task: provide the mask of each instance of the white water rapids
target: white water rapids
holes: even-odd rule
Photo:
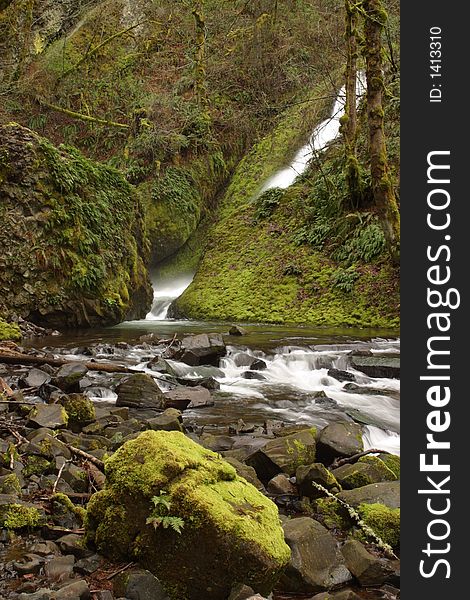
[[[221,359],[219,367],[195,367],[171,360],[166,360],[172,371],[180,377],[197,378],[212,376],[220,383],[220,391],[213,392],[215,407],[201,410],[185,411],[185,417],[194,422],[207,426],[236,423],[238,419],[259,424],[266,419],[273,419],[287,423],[313,425],[324,428],[329,422],[354,420],[362,424],[365,449],[376,448],[399,454],[400,442],[400,406],[399,395],[400,383],[398,379],[368,377],[351,366],[351,344],[338,347],[319,346],[311,347],[283,346],[269,352],[242,347],[228,346],[226,356]],[[399,356],[399,341],[382,340],[369,343],[373,353]],[[251,373],[250,364],[254,359],[260,359],[266,364],[266,368],[255,372],[260,379],[245,379],[244,374]],[[352,389],[348,381],[341,381],[328,374],[329,369],[347,370],[354,379]],[[144,361],[135,366],[159,378],[162,374],[154,372]],[[157,383],[167,389],[164,383],[158,378]]]

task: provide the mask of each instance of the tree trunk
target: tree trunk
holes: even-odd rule
[[[205,54],[206,36],[206,28],[203,10],[203,0],[197,0],[195,9],[192,12],[195,20],[196,32],[195,73],[194,71],[195,86],[195,90],[198,103],[200,107],[207,107],[206,74],[206,58]]]
[[[372,190],[374,201],[379,213],[388,247],[394,263],[399,260],[400,218],[397,203],[388,172],[388,163],[384,130],[383,92],[384,84],[382,65],[382,49],[381,36],[387,17],[386,13],[382,6],[381,0],[364,0],[363,5],[365,13],[365,23],[364,27],[367,87],[367,112],[368,116]]]
[[[361,204],[362,190],[359,166],[356,153],[357,123],[357,98],[356,94],[357,76],[357,60],[358,56],[357,47],[357,11],[351,0],[345,0],[345,34],[347,49],[347,55],[345,91],[345,113],[341,120],[341,128],[345,143],[346,178],[350,197],[351,208],[356,208]]]

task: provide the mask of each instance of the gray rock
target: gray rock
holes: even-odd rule
[[[372,504],[376,503],[383,504],[391,509],[400,508],[400,481],[393,481],[391,482],[385,482],[368,485],[355,489],[343,491],[337,495],[342,500],[355,507],[361,504]]]
[[[354,382],[356,379],[353,373],[351,373],[347,371],[331,368],[327,371],[328,376],[329,376],[341,382],[347,381],[348,382]]]
[[[80,559],[92,556],[93,552],[87,548],[84,544],[84,540],[83,536],[76,534],[67,534],[56,540],[58,546],[63,554],[72,555],[76,558]]]
[[[386,559],[376,557],[367,551],[361,542],[352,539],[345,542],[341,549],[343,555],[347,566],[350,571],[359,582],[361,586],[378,586],[385,582],[392,574],[394,570]]]
[[[291,482],[288,476],[283,473],[280,473],[271,479],[268,483],[266,489],[269,494],[278,495],[297,495],[297,489]]]
[[[125,406],[135,408],[150,408],[159,409],[163,407],[163,393],[153,379],[148,375],[139,373],[131,375],[120,382],[116,389],[118,396],[116,402],[116,406]]]
[[[58,546],[53,541],[47,540],[34,543],[30,548],[31,552],[32,552],[41,556],[45,556],[56,555],[60,553]]]
[[[383,356],[376,354],[369,356],[353,356],[351,359],[351,363],[354,368],[373,378],[391,378],[400,379],[400,357],[387,355]]]
[[[125,573],[115,578],[114,585],[114,592],[116,596],[124,596],[130,600],[169,600],[162,586],[157,578],[151,572],[141,569],[134,569]]]
[[[48,429],[40,429],[28,436],[29,440],[29,444],[21,450],[28,454],[36,454],[51,459],[60,456],[68,460],[72,457],[71,452],[64,443],[54,436],[52,434],[52,430]]]
[[[228,600],[247,600],[254,595],[254,590],[250,587],[246,585],[242,584],[237,584],[233,586],[233,587]]]
[[[55,557],[46,563],[44,570],[47,578],[53,581],[63,580],[69,577],[73,572],[73,568],[75,561],[75,557],[72,555],[67,555],[63,556],[59,556]]]
[[[63,587],[58,591],[54,592],[54,600],[91,600],[92,597],[90,591],[88,584],[84,580],[80,580],[69,584]]]
[[[44,558],[35,554],[27,553],[19,560],[13,562],[14,569],[20,574],[23,575],[27,574],[38,573],[44,563]]]
[[[175,379],[179,384],[190,387],[200,386],[205,388],[209,390],[216,390],[220,389],[220,383],[212,376],[207,376],[209,377],[195,378],[179,377]],[[200,370],[205,367],[199,367]]]
[[[301,496],[305,496],[311,499],[315,499],[324,496],[324,493],[316,489],[312,484],[312,482],[318,483],[324,487],[329,491],[335,493],[340,490],[340,485],[331,472],[321,463],[312,463],[314,464],[301,466],[296,470],[296,482]]]
[[[243,373],[242,372],[242,376],[244,379],[255,380],[266,380],[266,377],[260,373],[256,371],[251,370]]]
[[[245,464],[239,460],[233,457],[224,456],[224,459],[236,469],[238,475],[246,480],[253,485],[257,489],[264,492],[264,486],[257,476],[255,469]]]
[[[288,520],[284,525],[285,539],[290,548],[292,553],[290,561],[280,582],[279,587],[281,591],[291,593],[314,593],[329,590],[348,582],[352,579],[336,540],[320,523],[307,517]]]
[[[32,593],[20,593],[16,600],[51,600],[54,596],[54,592],[47,588],[42,588]]]
[[[25,375],[20,378],[18,383],[21,388],[27,388],[31,387],[34,388],[38,388],[42,385],[51,381],[51,376],[43,370],[35,368],[31,368]]]
[[[326,465],[330,464],[336,457],[348,457],[363,451],[362,429],[357,423],[332,423],[321,430],[318,439],[317,448],[319,461]]]
[[[66,427],[68,422],[68,418],[67,414],[62,406],[58,404],[45,405],[39,404],[34,407],[28,416],[28,425],[34,427],[43,427],[51,429],[56,429]]]
[[[174,408],[168,408],[160,415],[151,419],[147,420],[147,424],[149,428],[155,430],[174,431],[183,431],[182,420],[182,413],[178,410]]]
[[[83,575],[90,575],[100,568],[104,558],[97,554],[93,554],[90,556],[82,559],[77,562],[74,566],[74,571]]]
[[[213,406],[214,404],[211,394],[207,389],[199,386],[191,387],[180,386],[165,393],[163,403],[165,408],[175,408],[181,410]]]
[[[189,365],[197,366],[198,365],[211,365],[218,366],[220,358],[224,356],[226,352],[226,348],[221,334],[213,333],[208,334],[201,334],[189,336],[182,339],[181,344],[181,349],[178,355],[179,360]]]
[[[242,327],[241,327],[237,325],[232,325],[229,330],[229,335],[234,336],[244,336],[248,335],[248,331]]]
[[[51,380],[52,384],[67,392],[80,392],[80,387],[79,382],[86,374],[88,370],[82,362],[71,362],[61,367],[54,378]]]
[[[271,440],[247,459],[246,463],[254,468],[261,481],[267,482],[279,473],[283,472],[291,476],[295,474],[297,468],[301,465],[306,464],[310,464],[315,461],[316,446],[315,437],[315,432],[311,429],[305,429],[296,433]]]
[[[250,370],[255,371],[267,370],[267,364],[264,360],[260,359],[256,359],[251,363],[250,368]]]

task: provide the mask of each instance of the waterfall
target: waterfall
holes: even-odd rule
[[[190,284],[194,275],[187,275],[189,276],[182,277],[169,281],[156,281],[152,282],[154,292],[153,303],[150,311],[146,316],[146,320],[152,320],[156,321],[165,320],[171,303],[183,293]]]
[[[305,171],[311,159],[319,152],[325,149],[332,141],[338,137],[340,129],[340,119],[344,115],[346,98],[345,85],[340,90],[337,96],[331,113],[329,117],[318,125],[315,128],[309,139],[308,143],[298,151],[290,165],[277,172],[264,183],[259,193],[261,194],[269,189],[276,188],[286,189],[293,184],[297,177]],[[358,105],[366,89],[365,80],[365,76],[363,72],[359,72],[357,76],[356,88],[357,100]]]

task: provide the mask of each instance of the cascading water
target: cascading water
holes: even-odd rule
[[[340,90],[336,98],[330,117],[316,126],[307,144],[300,149],[289,166],[279,171],[267,180],[260,189],[260,194],[272,188],[279,188],[284,189],[293,184],[297,177],[305,171],[309,163],[315,155],[323,150],[339,135],[340,127],[340,119],[344,114],[345,110],[346,94],[344,85]],[[357,101],[358,105],[365,91],[365,78],[364,73],[360,72],[357,77],[356,87]]]
[[[194,275],[188,275],[170,281],[156,282],[153,283],[154,292],[153,303],[150,311],[146,316],[146,320],[151,320],[158,321],[165,320],[167,316],[168,310],[172,302],[181,295],[190,284]]]

